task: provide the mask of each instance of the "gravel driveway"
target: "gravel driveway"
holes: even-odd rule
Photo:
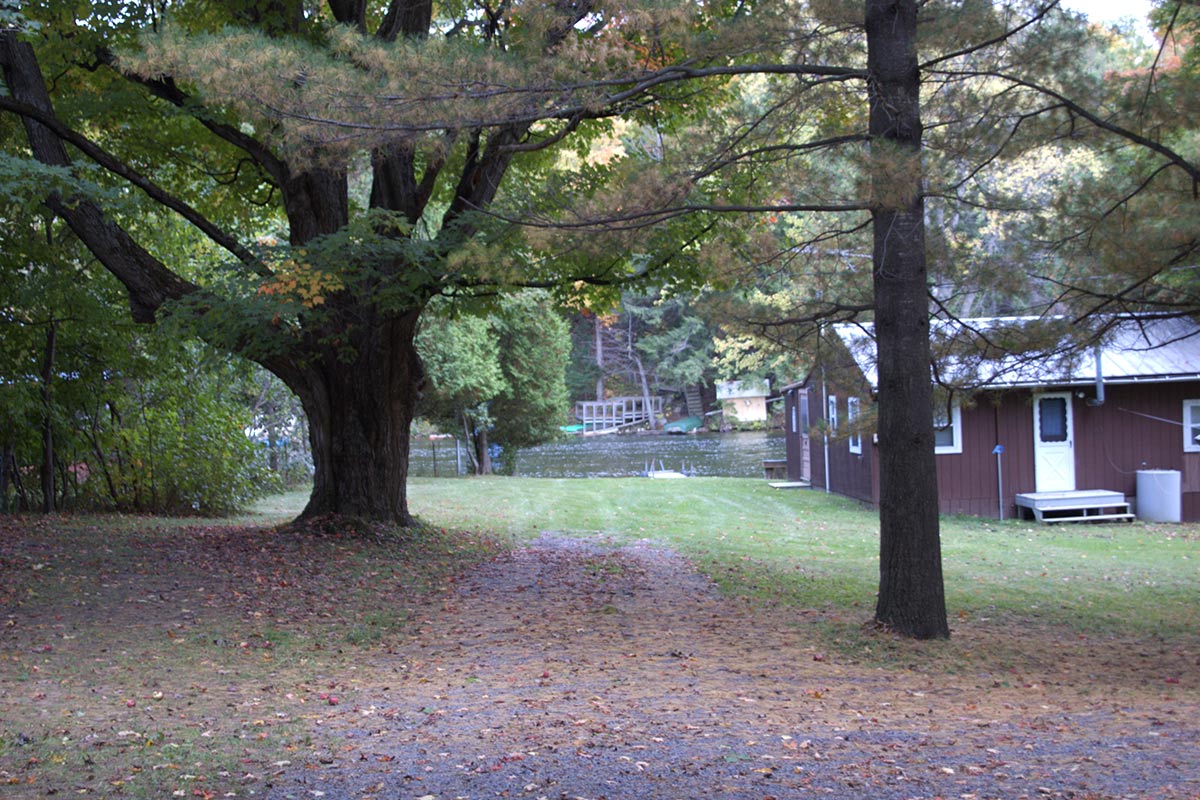
[[[312,749],[273,778],[269,798],[561,798],[662,800],[705,797],[765,800],[769,798],[1200,798],[1200,709],[1196,705],[1194,653],[1170,668],[1192,670],[1186,681],[1161,685],[1134,656],[1125,665],[1108,643],[1067,642],[1071,665],[1057,664],[1054,653],[1028,652],[1019,664],[967,675],[929,669],[873,666],[823,651],[802,614],[765,610],[725,598],[681,556],[644,543],[619,547],[544,533],[538,541],[470,572],[420,610],[407,640],[395,642],[377,655],[393,666],[394,683],[360,692],[353,707],[341,706],[314,722],[319,735]],[[1077,674],[1080,659],[1097,670],[1085,680]]]

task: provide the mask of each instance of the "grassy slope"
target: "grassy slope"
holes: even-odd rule
[[[409,495],[413,511],[434,525],[484,529],[520,537],[546,530],[658,541],[682,550],[729,591],[763,600],[777,600],[855,617],[869,616],[877,580],[878,516],[842,498],[806,491],[779,491],[751,479],[692,479],[685,482],[629,479],[587,480],[492,479],[414,481]],[[1194,631],[1200,560],[1200,526],[1135,524],[1046,526],[1030,522],[948,518],[941,525],[949,611],[952,616],[1065,624],[1076,630],[1165,636]]]

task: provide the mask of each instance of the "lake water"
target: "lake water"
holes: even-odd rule
[[[543,445],[518,451],[515,456],[514,474],[519,476],[584,478],[637,476],[643,473],[651,462],[658,469],[679,470],[700,476],[763,477],[763,459],[784,459],[785,449],[783,433],[747,432],[722,434],[652,435],[645,434],[611,435],[588,437],[572,436]],[[436,440],[419,439],[412,442],[410,473],[415,476],[434,476],[443,476],[454,476],[457,469],[469,472],[469,458],[463,444],[450,439]]]

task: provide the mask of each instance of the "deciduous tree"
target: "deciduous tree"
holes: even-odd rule
[[[226,254],[227,268],[198,272],[168,260],[124,226],[105,204],[83,193],[51,195],[47,204],[126,287],[134,319],[147,323],[166,313],[195,316],[201,336],[261,362],[299,396],[308,418],[315,472],[313,493],[304,516],[334,512],[408,523],[406,487],[409,424],[426,377],[413,344],[421,312],[433,297],[490,292],[503,285],[583,285],[615,282],[629,275],[628,260],[567,269],[543,261],[537,270],[489,244],[507,228],[484,216],[515,169],[534,182],[557,163],[540,154],[577,136],[586,142],[598,129],[591,122],[638,108],[661,79],[606,84],[609,75],[651,74],[666,61],[652,33],[702,24],[702,9],[607,10],[592,2],[560,2],[496,11],[486,4],[438,7],[426,0],[313,4],[289,1],[229,4],[171,3],[165,19],[155,3],[74,19],[73,3],[49,4],[31,37],[10,28],[0,35],[0,59],[6,88],[0,107],[22,116],[35,159],[66,170],[88,160],[178,215]],[[255,245],[268,213],[248,219],[212,202],[220,193],[277,207],[285,244],[273,250]],[[74,120],[58,109],[82,113],[72,90],[110,93],[108,104]],[[158,144],[175,143],[181,130],[193,140],[186,154],[160,152]],[[39,60],[60,76],[51,95]],[[152,131],[154,119],[165,119],[159,140]]]

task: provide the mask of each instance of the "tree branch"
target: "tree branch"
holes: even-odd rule
[[[306,111],[299,111],[264,102],[263,107],[276,116],[362,135],[367,133],[411,135],[470,127],[493,128],[532,124],[549,120],[594,119],[616,114],[623,104],[634,101],[659,87],[696,79],[757,74],[800,75],[818,76],[832,81],[865,80],[868,72],[859,69],[805,64],[758,64],[700,67],[683,64],[670,67],[639,77],[624,77],[551,87],[519,87],[457,88],[433,95],[378,98],[385,103],[393,100],[406,106],[444,103],[451,100],[462,105],[513,95],[525,95],[533,98],[527,105],[528,111],[499,115],[482,114],[472,119],[440,119],[421,122],[383,122],[339,119]],[[616,90],[599,98],[590,98],[547,109],[545,104],[559,98],[607,88]]]
[[[280,187],[284,186],[290,177],[290,168],[264,144],[236,127],[224,124],[200,115],[192,115],[198,122],[219,138],[250,156]],[[172,78],[150,79],[127,73],[117,69],[115,56],[106,50],[98,54],[101,61],[124,79],[142,86],[153,95],[180,109],[192,108],[192,98],[178,87]]]
[[[935,65],[984,50],[1009,39],[1026,28],[1042,20],[1051,10],[1059,5],[1058,0],[1053,0],[1047,5],[1042,7],[1029,18],[1016,27],[1009,29],[998,35],[989,39],[973,43],[969,46],[956,51],[940,55],[919,65],[918,68],[922,73],[931,70]]]
[[[124,284],[129,294],[132,317],[139,322],[153,322],[157,312],[167,301],[181,298],[198,291],[199,287],[179,277],[143,248],[123,229],[108,219],[94,203],[83,199],[68,204],[56,195],[47,198],[47,204],[58,216],[62,217],[107,269]],[[18,39],[15,31],[0,31],[0,68],[13,101],[31,106],[53,119],[52,105],[32,47]],[[23,116],[25,128],[34,157],[40,162],[53,166],[70,167],[71,163],[63,142],[53,130],[30,116]]]
[[[0,110],[5,110],[35,121],[51,132],[60,140],[72,145],[98,165],[143,190],[151,199],[179,214],[211,240],[229,252],[261,276],[269,277],[271,272],[254,254],[234,237],[219,228],[196,209],[171,194],[79,133],[67,127],[51,112],[9,97],[0,96]]]
[[[644,209],[604,218],[570,222],[510,218],[494,212],[487,212],[492,216],[503,221],[532,228],[585,230],[591,228],[608,231],[631,230],[657,225],[667,220],[693,213],[768,213],[801,212],[836,213],[869,211],[871,207],[868,203],[828,203],[728,204],[697,203],[671,206],[655,209]]]
[[[1083,119],[1098,128],[1164,157],[1175,166],[1183,170],[1192,180],[1194,187],[1200,188],[1200,165],[1195,164],[1171,148],[1122,126],[1098,116],[1059,92],[1048,87],[1020,77],[999,71],[982,70],[978,71],[967,70],[941,73],[977,77],[996,78],[1054,99],[1073,115]]]

